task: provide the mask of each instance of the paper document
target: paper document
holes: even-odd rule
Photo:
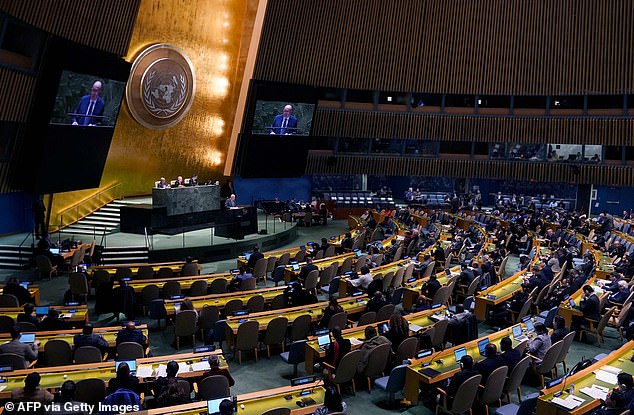
[[[357,346],[363,344],[363,341],[359,340],[355,338],[351,338],[350,341],[352,346]]]
[[[179,367],[179,373],[185,373],[190,371],[190,367],[187,363],[183,362],[180,362],[178,363]]]
[[[413,332],[417,332],[421,330],[422,328],[421,326],[414,324],[410,324],[409,329]]]
[[[552,402],[563,407],[567,409],[571,409],[575,408],[579,406],[585,402],[582,398],[579,398],[573,395],[569,395],[564,399],[562,399],[558,397],[552,399]]]
[[[202,361],[200,362],[196,362],[191,365],[193,371],[204,371],[209,370],[209,363],[206,361]]]
[[[153,369],[151,365],[142,365],[138,367],[137,366],[136,375],[137,377],[142,378],[152,377],[153,371]]]
[[[622,368],[621,370],[620,368],[608,365],[606,365],[602,367],[601,366],[601,370],[617,375],[622,372]]]
[[[601,389],[596,388],[596,385],[592,385],[592,387],[585,387],[579,390],[581,392],[595,399],[605,400],[608,392]]]
[[[595,373],[596,379],[603,382],[608,383],[612,385],[616,385],[618,383],[617,376],[618,375],[602,370],[597,370]]]
[[[0,385],[0,392],[6,389],[7,385]]]
[[[165,377],[167,376],[166,371],[166,365],[162,364],[159,364],[159,366],[156,370],[156,374],[157,378],[159,376]]]

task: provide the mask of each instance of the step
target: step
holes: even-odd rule
[[[98,216],[111,217],[117,219],[120,217],[120,213],[118,212],[113,212],[107,211],[99,210],[88,216]]]

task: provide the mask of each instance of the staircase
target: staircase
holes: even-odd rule
[[[120,207],[128,205],[139,204],[143,202],[131,200],[121,199],[109,203],[101,208],[80,220],[62,229],[60,232],[65,235],[84,235],[96,239],[101,235],[110,233],[119,228],[120,222]]]
[[[143,263],[148,263],[149,259],[148,248],[144,246],[140,246],[138,247],[105,247],[102,256],[101,264],[104,265],[120,264]]]
[[[0,245],[0,269],[26,269],[30,267],[33,257],[32,250],[30,243],[21,247],[13,245]]]

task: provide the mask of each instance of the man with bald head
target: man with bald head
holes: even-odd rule
[[[103,85],[101,81],[97,80],[93,82],[91,89],[90,94],[82,97],[74,111],[74,115],[72,121],[72,125],[93,126],[100,124],[103,116],[105,105],[103,100],[100,96]]]
[[[297,125],[298,121],[297,118],[292,115],[293,107],[290,105],[286,105],[283,109],[283,113],[276,116],[270,128],[270,134],[286,135],[297,134]]]

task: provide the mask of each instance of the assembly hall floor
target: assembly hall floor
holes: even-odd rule
[[[231,390],[232,394],[240,394],[289,385],[293,367],[285,363],[275,354],[268,361],[265,351],[261,351],[258,363],[250,354],[245,354],[241,365],[231,359],[230,351],[225,348],[231,372],[237,383]],[[383,402],[386,398],[386,393],[377,389],[370,394],[362,386],[357,389],[356,397],[351,390],[344,389],[344,399],[348,406],[348,413],[352,415],[400,413],[411,414],[434,414],[433,410],[421,404],[410,408],[403,406],[389,410],[383,408]],[[608,327],[604,344],[593,343],[591,338],[586,342],[573,341],[567,360],[569,368],[584,358],[592,358],[599,353],[607,353],[620,347],[623,343],[614,329]],[[138,320],[148,323],[150,328],[150,348],[153,355],[157,356],[178,353],[172,345],[174,341],[173,328],[169,326],[159,330],[155,321],[139,316]],[[347,221],[330,221],[326,228],[319,226],[307,228],[298,228],[298,238],[287,245],[293,246],[310,241],[319,241],[321,237],[344,233],[347,229]],[[40,281],[42,305],[63,304],[63,295],[68,286],[65,273],[50,281]],[[203,273],[222,272],[235,267],[235,260],[228,260],[203,264]],[[107,325],[114,320],[112,314],[96,315],[93,311],[94,301],[89,300],[90,320],[97,326]],[[14,271],[2,270],[0,274],[0,283],[12,276],[16,276],[23,280],[31,280],[36,276],[34,271]],[[480,337],[494,332],[498,329],[482,322],[479,326]],[[535,382],[521,387],[524,396],[538,389]],[[518,261],[509,261],[506,273],[510,274],[515,268]],[[191,351],[191,345],[181,346],[181,353]],[[299,377],[303,374],[303,365],[300,365]],[[514,393],[511,398],[516,402],[518,396]],[[490,413],[494,413],[496,408],[490,408]],[[327,299],[320,295],[320,300]],[[197,345],[202,345],[200,339]],[[364,381],[356,384],[363,385]]]

